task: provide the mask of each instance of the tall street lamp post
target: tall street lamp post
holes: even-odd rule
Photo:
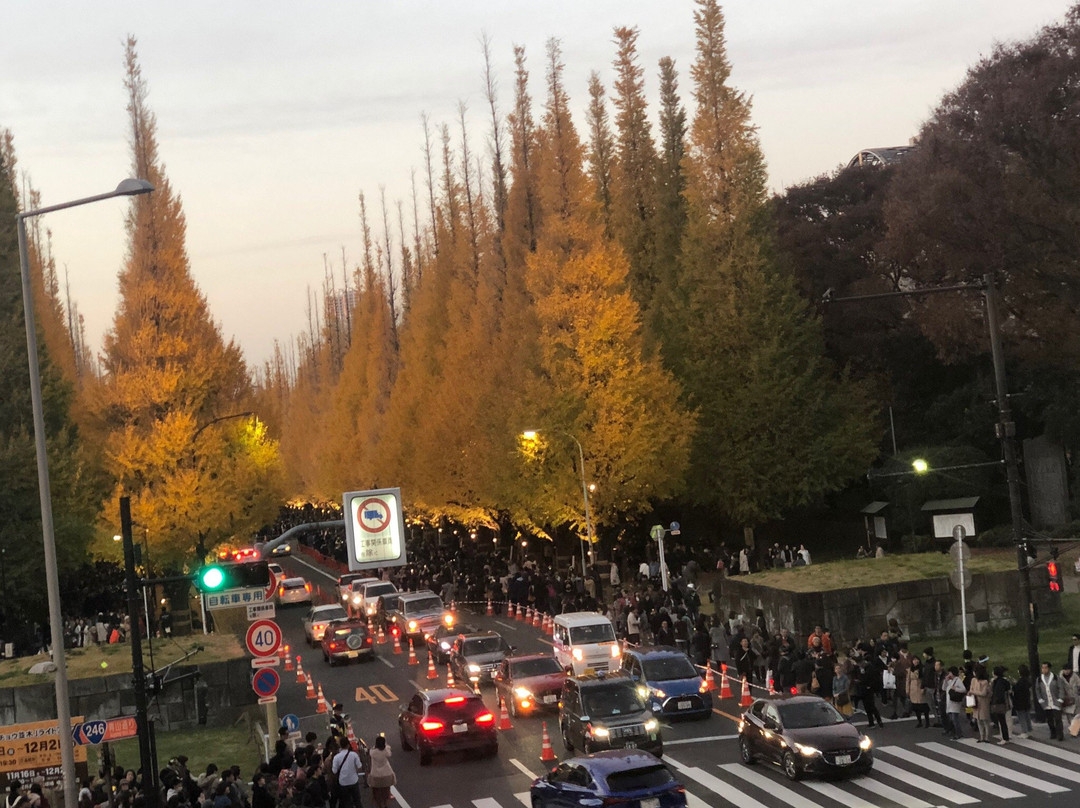
[[[153,186],[144,179],[125,179],[111,192],[20,213],[16,216],[28,358],[43,539],[53,661],[56,667],[55,685],[65,807],[77,806],[77,790],[73,745],[69,740],[71,722],[53,519],[35,319],[25,220],[44,214],[116,197],[143,194],[153,191]]]
[[[574,441],[579,454],[579,468],[584,505],[588,546],[589,544],[589,556],[593,557],[593,544],[594,540],[591,516],[591,508],[589,494],[589,487],[586,480],[583,449],[582,444],[573,434],[559,430],[554,430]],[[535,440],[541,430],[526,430],[521,435],[527,440]],[[583,580],[586,573],[586,558],[584,544],[581,547],[582,569]]]

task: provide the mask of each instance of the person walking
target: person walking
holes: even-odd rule
[[[834,666],[834,674],[832,682],[833,698],[833,703],[842,715],[847,716],[851,716],[853,712],[853,708],[850,691],[851,682],[850,678],[842,664],[838,663]]]
[[[391,750],[387,745],[385,736],[379,735],[375,741],[375,746],[370,753],[370,771],[367,778],[368,784],[372,792],[372,797],[375,808],[388,808],[391,797],[391,787],[396,784],[396,776],[390,764]]]
[[[1070,663],[1061,670],[1059,678],[1062,688],[1063,703],[1062,710],[1062,723],[1064,728],[1069,728],[1077,711],[1078,684],[1080,682]]]
[[[1031,701],[1032,687],[1029,668],[1022,663],[1018,668],[1018,678],[1012,689],[1012,703],[1017,719],[1019,730],[1016,734],[1018,738],[1026,739],[1030,737],[1032,728],[1031,717]]]
[[[973,714],[976,722],[979,734],[978,743],[991,742],[991,716],[990,709],[991,687],[984,665],[979,665],[976,669],[969,692],[975,699]]]
[[[1053,673],[1049,662],[1043,662],[1041,674],[1036,682],[1036,697],[1039,704],[1045,712],[1051,740],[1064,741],[1064,737],[1062,721],[1063,691],[1059,677]]]
[[[956,666],[951,666],[947,672],[941,688],[946,697],[945,705],[947,733],[953,740],[961,740],[965,734],[963,727],[964,722],[966,689]]]
[[[360,808],[360,793],[359,789],[360,777],[363,772],[362,764],[358,754],[348,739],[341,739],[341,750],[332,758],[331,771],[336,779],[339,808]]]
[[[1000,738],[998,744],[1004,744],[1009,741],[1008,719],[1010,699],[1011,684],[1004,674],[1006,670],[1004,666],[998,666],[993,669],[994,678],[991,682],[990,709],[991,720],[997,726]]]
[[[926,702],[925,693],[923,686],[922,665],[921,660],[917,657],[911,657],[905,677],[905,686],[904,690],[913,712],[917,719],[917,727],[930,727],[929,706]]]

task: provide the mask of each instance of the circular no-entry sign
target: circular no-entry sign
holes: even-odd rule
[[[246,635],[246,648],[254,657],[269,657],[277,652],[282,642],[282,635],[280,627],[273,620],[261,619],[251,623]]]
[[[357,511],[359,525],[364,530],[371,533],[380,533],[386,529],[391,519],[391,509],[383,499],[376,497],[371,497],[362,502]]]
[[[274,696],[278,690],[280,685],[280,678],[276,670],[269,668],[263,668],[256,671],[252,678],[252,687],[254,692],[261,698]]]

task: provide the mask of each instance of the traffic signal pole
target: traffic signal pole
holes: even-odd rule
[[[120,516],[125,565],[128,611],[132,627],[128,637],[131,644],[133,684],[135,698],[136,718],[145,808],[158,808],[159,798],[156,765],[152,751],[149,721],[145,671],[143,666],[141,633],[138,629],[139,603],[142,583],[136,572],[134,547],[129,497],[124,496],[119,499]]]

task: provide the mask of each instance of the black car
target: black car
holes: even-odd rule
[[[471,634],[480,631],[477,627],[469,625],[458,626],[452,623],[448,625],[445,622],[426,636],[426,645],[436,664],[447,664],[450,660],[450,654],[457,636],[462,633]]]
[[[663,742],[659,723],[645,704],[634,682],[624,673],[569,676],[564,683],[560,703],[560,728],[564,745],[568,751],[579,749],[587,754],[604,749],[640,748],[659,756],[663,754]]]
[[[421,766],[429,765],[434,753],[481,749],[485,755],[494,756],[499,751],[495,717],[480,697],[468,691],[444,688],[419,692],[413,696],[407,705],[401,705],[398,718],[401,746],[405,751],[418,750]]]
[[[503,660],[510,652],[510,647],[498,633],[490,630],[471,634],[460,634],[455,640],[450,653],[450,665],[456,681],[473,683],[477,685],[491,681]]]
[[[805,774],[839,775],[865,773],[872,768],[872,741],[854,726],[828,702],[816,696],[801,695],[797,696],[780,696],[758,699],[744,712],[738,725],[740,753],[743,763],[752,765],[759,757],[780,765],[789,779],[798,780]]]

